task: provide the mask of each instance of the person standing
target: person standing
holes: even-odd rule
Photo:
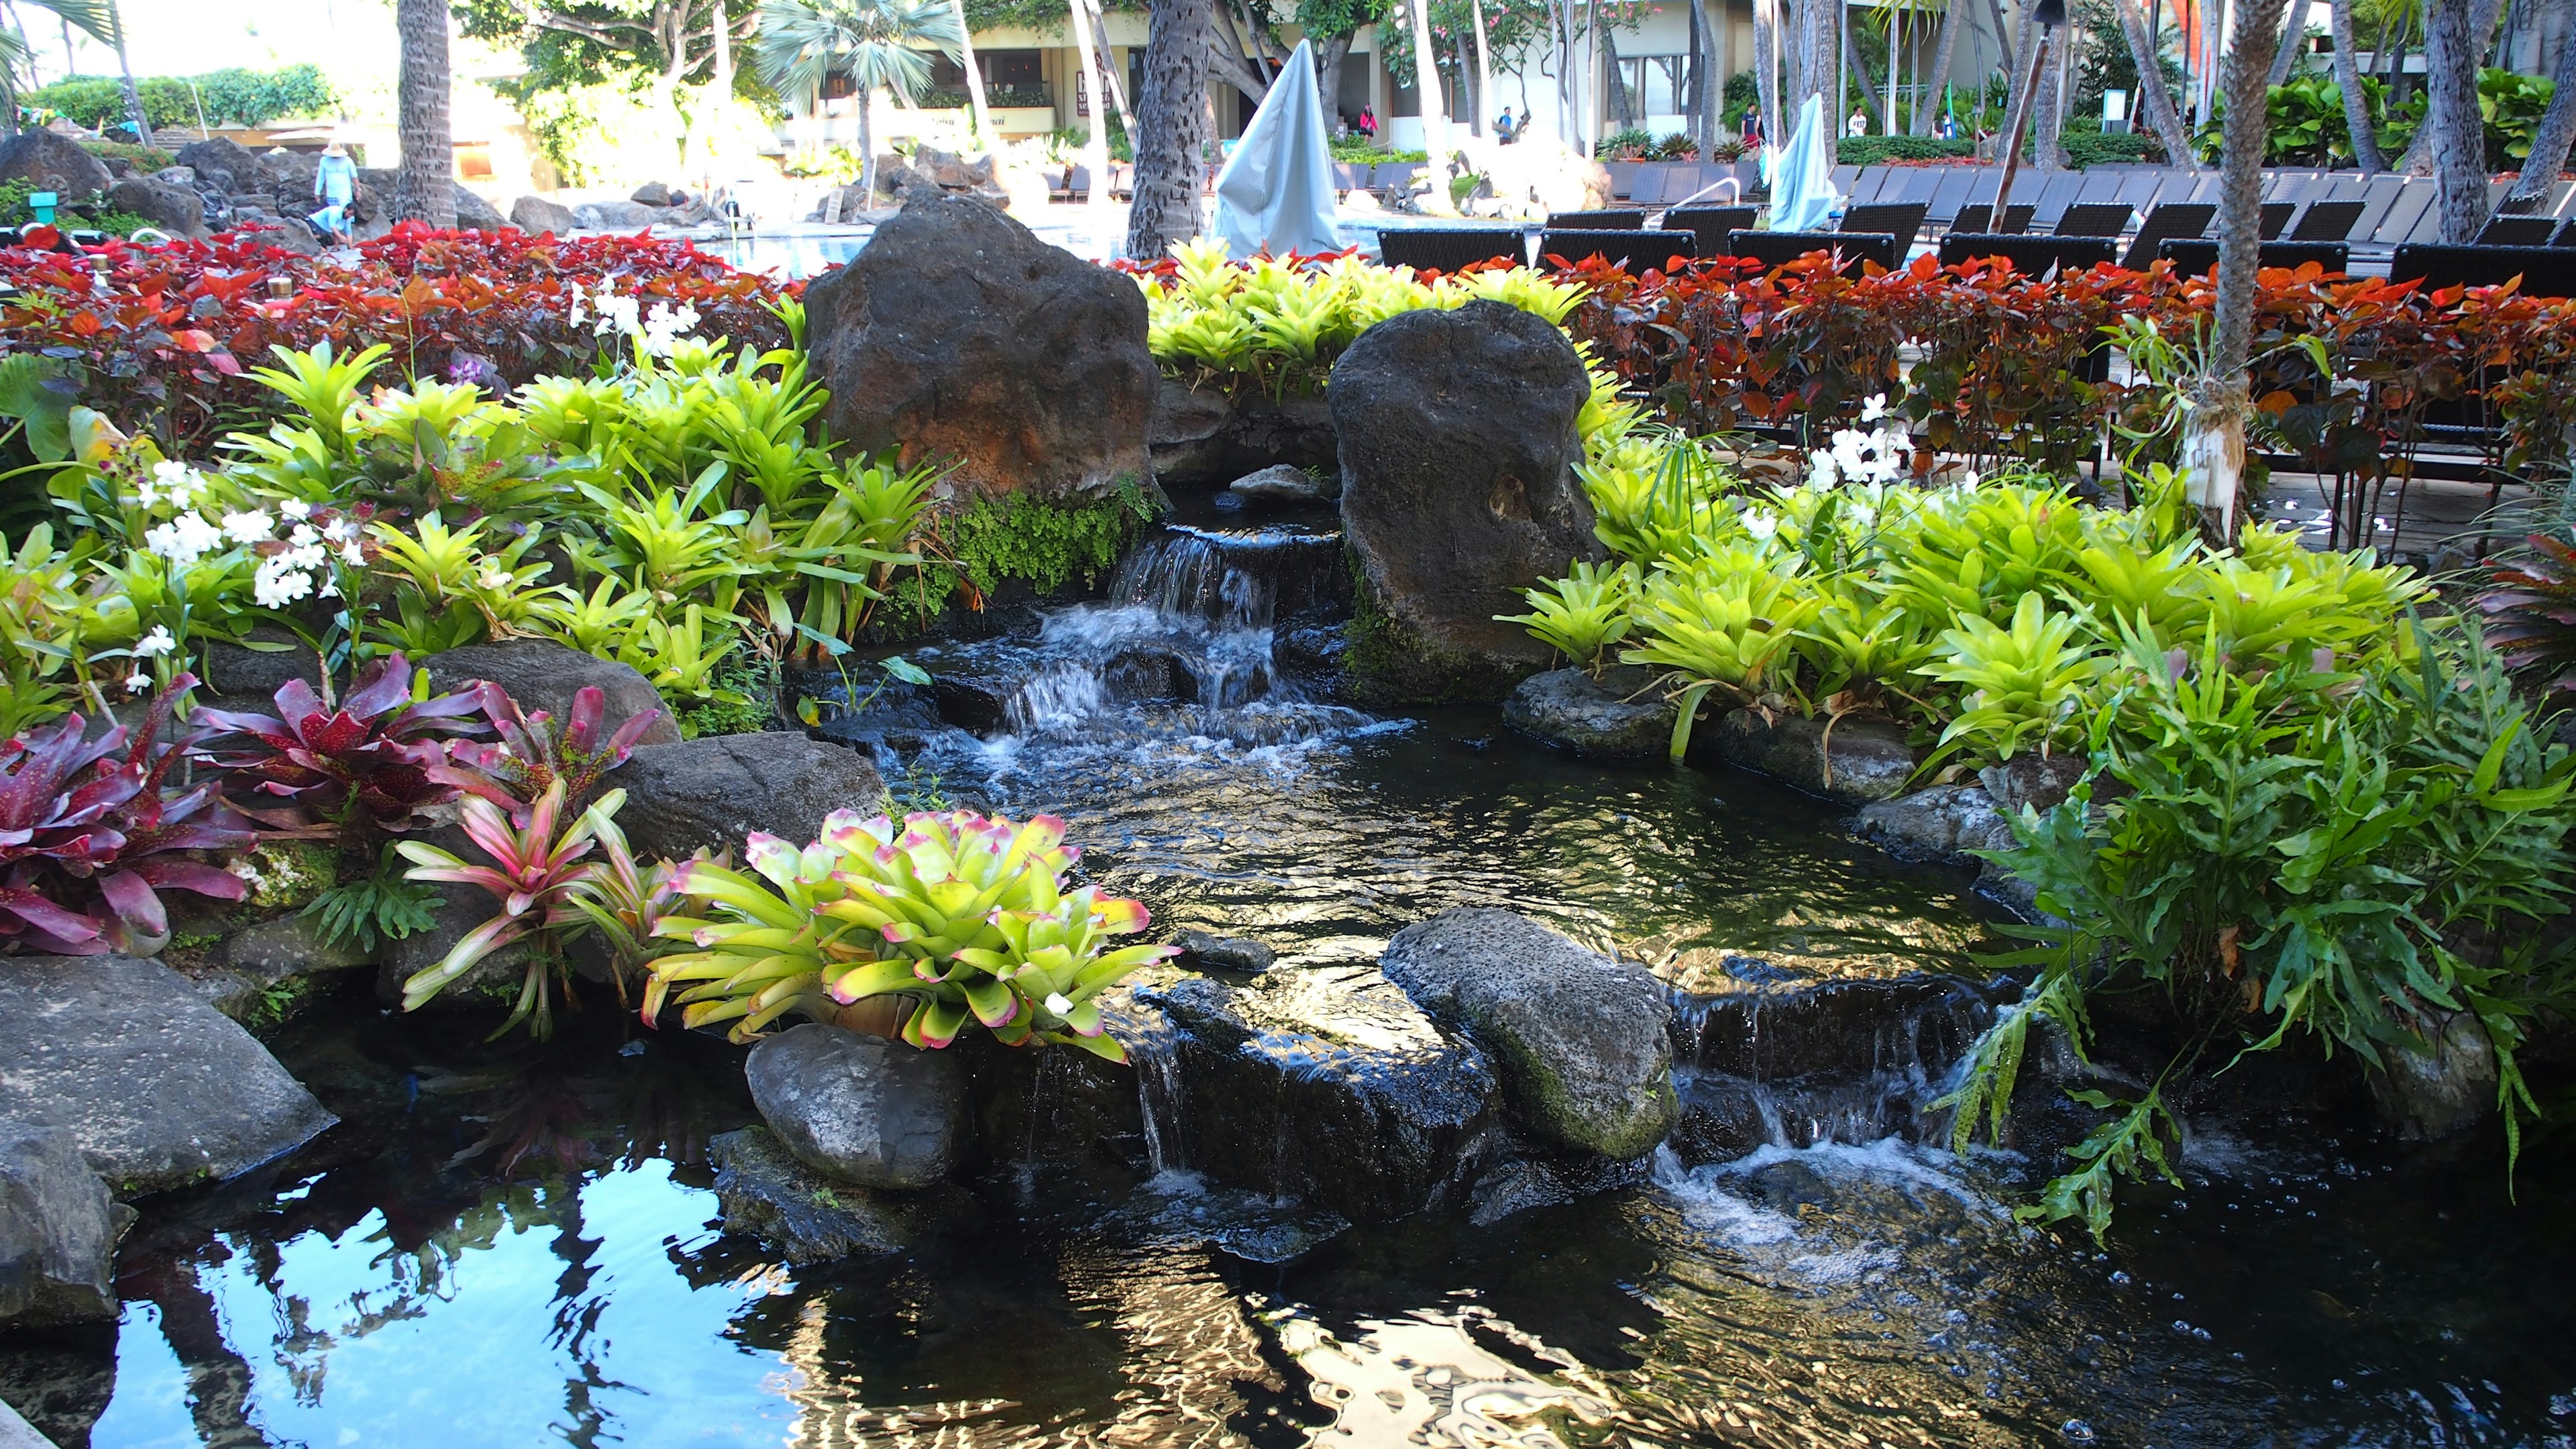
[[[324,204],[308,217],[321,239],[345,245],[353,239],[347,211],[354,199],[356,169],[342,142],[335,137],[326,147],[318,161],[314,185],[315,197]]]
[[[1507,145],[1512,144],[1516,137],[1516,124],[1511,108],[1506,105],[1497,118],[1495,125],[1498,144]]]
[[[1853,137],[1863,137],[1869,134],[1869,120],[1866,110],[1856,106],[1847,124],[1847,135]]]

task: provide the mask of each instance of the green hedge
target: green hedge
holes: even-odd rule
[[[147,119],[155,129],[197,126],[201,104],[206,125],[259,126],[280,118],[328,115],[336,106],[336,92],[318,66],[302,64],[271,71],[230,68],[192,77],[149,77],[137,83]],[[20,104],[52,111],[92,129],[123,125],[128,118],[121,83],[114,77],[75,76],[23,94]]]
[[[2154,149],[2151,137],[2140,133],[2110,134],[2065,131],[2061,133],[2061,142],[2073,165],[2079,168],[2113,162],[2136,162],[2150,159],[2150,152]]]
[[[1840,138],[1837,145],[1837,163],[1845,165],[1872,165],[1892,161],[1927,161],[1973,158],[1975,151],[1974,141],[1965,138],[1949,140],[1928,137],[1872,135]]]

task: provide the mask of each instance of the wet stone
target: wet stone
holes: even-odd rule
[[[1831,976],[1730,953],[1683,952],[1660,969],[1672,991],[1675,1058],[1680,1063],[1763,1082],[1829,1072],[1849,1075],[1917,1070],[1938,1078],[1992,1018],[1987,988],[1957,976],[1924,971],[1871,976]]]
[[[1276,962],[1276,953],[1263,943],[1245,938],[1221,937],[1202,930],[1184,930],[1172,937],[1172,944],[1181,948],[1184,960],[1201,968],[1243,973],[1258,973],[1269,970]]]
[[[1357,1220],[1388,1220],[1452,1201],[1495,1141],[1500,1091],[1492,1067],[1477,1048],[1450,1040],[1373,967],[1272,972],[1243,987],[1200,977],[1136,991],[1138,1004],[1163,1010],[1173,1026],[1174,1120],[1158,1123],[1166,1166],[1196,1170],[1216,1181],[1331,1208]]]
[[[760,1041],[745,1062],[745,1075],[762,1116],[789,1151],[808,1166],[835,1179],[869,1187],[916,1189],[943,1180],[959,1162],[966,1144],[967,1108],[963,1067],[951,1054],[808,1022]]]
[[[1516,688],[1504,705],[1503,722],[1519,731],[1587,758],[1606,760],[1651,760],[1666,756],[1677,708],[1655,688],[1652,672],[1638,666],[1614,666],[1597,679],[1581,669],[1561,669],[1534,675]]]
[[[1834,800],[1858,804],[1896,796],[1912,776],[1917,763],[1904,731],[1890,722],[1846,717],[1836,721],[1777,711],[1737,709],[1718,719],[1714,732],[1718,753],[1730,763],[1768,773],[1798,788]]]
[[[804,1264],[903,1251],[927,1238],[931,1224],[956,1218],[972,1201],[953,1189],[921,1194],[881,1192],[826,1177],[797,1160],[769,1129],[753,1126],[708,1139],[726,1231],[758,1237],[776,1248],[790,1263]]]

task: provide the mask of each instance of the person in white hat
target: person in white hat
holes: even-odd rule
[[[352,240],[347,209],[354,199],[356,168],[343,143],[336,136],[326,147],[318,163],[314,185],[315,195],[325,204],[308,219],[325,240],[345,244]]]

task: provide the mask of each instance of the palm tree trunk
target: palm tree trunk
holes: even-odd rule
[[[1481,0],[1471,0],[1471,14],[1474,31],[1477,95],[1475,107],[1471,112],[1480,135],[1489,121],[1487,112],[1492,102],[1492,74]]]
[[[2552,96],[2537,129],[2522,172],[2508,192],[2508,200],[2544,198],[2563,170],[2572,144],[2576,144],[2576,29],[2562,36]]]
[[[2043,66],[2034,98],[2033,134],[2033,165],[2042,170],[2064,169],[2068,164],[2060,139],[2063,122],[2064,95],[2069,56],[2077,36],[2071,23],[2054,28],[2050,35],[2049,54]]]
[[[1104,83],[1104,89],[1119,118],[1123,130],[1129,140],[1132,154],[1137,128],[1137,119],[1126,94],[1124,82],[1110,52],[1104,12],[1099,0],[1085,0],[1097,49],[1099,69]]]
[[[2414,176],[2436,175],[2435,143],[2445,132],[2437,117],[2442,61],[2435,37],[2434,0],[2426,0],[2424,50],[2426,65],[2427,112],[2425,121],[2395,168]],[[2478,141],[2474,154],[2475,165],[2483,169],[2483,119],[2476,107],[2476,70],[2488,38],[2492,37],[2501,14],[2504,0],[2466,0],[2467,20],[2463,38],[2456,43],[2467,78],[2468,111],[2475,128],[2471,133]]]
[[[873,144],[872,119],[873,87],[862,87],[854,98],[862,163],[861,189],[864,208],[874,208],[876,204],[877,157]]]
[[[1125,253],[1139,260],[1160,259],[1175,244],[1199,233],[1204,120],[1209,54],[1215,42],[1211,0],[1149,0],[1149,34],[1138,103],[1138,130],[1134,137],[1136,165]]]
[[[2201,509],[2206,532],[2220,542],[2233,540],[2244,463],[2246,426],[2251,409],[2248,377],[2259,254],[2261,171],[2268,143],[2268,116],[2265,93],[2273,47],[2278,46],[2284,0],[2239,0],[2232,46],[2226,65],[2221,187],[2216,221],[2219,249],[2213,339],[2205,374],[2192,383],[2193,406],[2183,445],[2190,500]]]
[[[130,63],[120,7],[112,7],[110,13],[121,78],[122,93],[138,145],[149,146],[153,145],[153,135]]]
[[[1110,200],[1109,152],[1107,141],[1107,101],[1086,6],[1077,0],[1069,10],[1080,65],[1092,112],[1085,148],[1085,164],[1090,173],[1088,208],[1094,245],[1105,241]]]
[[[2134,0],[2114,0],[2139,78],[2139,107],[2160,144],[2166,149],[2170,164],[2186,170],[2197,169],[2187,133],[2182,126],[2147,29],[2146,20]]]
[[[1930,72],[1925,81],[1922,103],[1918,103],[1908,132],[1915,136],[1930,136],[1941,107],[1938,99],[1944,93],[1957,44],[1962,9],[1967,0],[1951,0],[1946,6],[1936,41]]]
[[[1448,196],[1444,173],[1447,160],[1447,121],[1428,11],[1429,0],[1411,0],[1412,37],[1414,45],[1419,117],[1432,177],[1432,192],[1427,207],[1436,214],[1450,214],[1455,209]]]
[[[2387,169],[2370,120],[2367,96],[2358,66],[2353,23],[2352,0],[2330,0],[2335,77],[2342,95],[2349,136],[2356,163],[2365,174]]]
[[[961,61],[970,104],[970,117],[977,137],[985,151],[992,152],[999,147],[999,139],[992,130],[986,89],[971,39],[971,26],[963,0],[953,0],[962,36]],[[716,0],[720,8],[724,0]]]
[[[2294,4],[2287,7],[2280,37],[2268,74],[2267,84],[2272,87],[2285,85],[2298,62],[2300,49],[2305,37],[2305,4]]]
[[[1780,144],[1778,133],[1780,108],[1779,99],[1776,10],[1777,0],[1753,0],[1753,40],[1756,81],[1756,103],[1761,116],[1764,144],[1774,146]]]
[[[1852,80],[1856,81],[1864,96],[1866,110],[1885,112],[1881,92],[1872,81],[1865,57],[1859,48],[1855,32],[1847,25],[1841,26],[1842,52]],[[1828,119],[1834,121],[1836,135],[1841,133],[1842,117],[1830,114]],[[1892,88],[1893,75],[1889,81]]]
[[[2483,118],[2478,104],[2476,71],[2481,45],[2473,14],[2483,0],[2427,0],[2428,109],[2424,129],[2434,139],[2430,142],[2441,241],[2460,245],[2470,242],[2487,218],[2487,193]]]
[[[442,229],[455,224],[448,31],[449,13],[445,0],[395,0],[400,49],[398,96],[400,163],[391,212],[395,219],[417,220]]]

